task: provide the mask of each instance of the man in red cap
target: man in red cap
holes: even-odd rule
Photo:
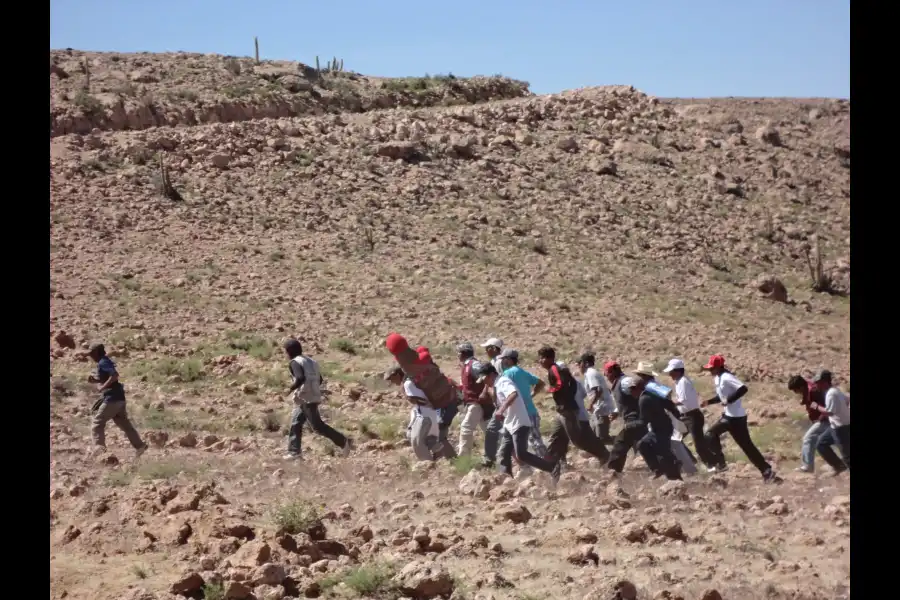
[[[727,431],[749,460],[761,473],[765,482],[775,482],[780,480],[751,439],[748,428],[746,411],[742,408],[742,398],[748,393],[748,388],[725,367],[725,358],[721,355],[712,355],[703,369],[710,371],[714,378],[716,396],[701,403],[702,408],[711,404],[723,403],[724,411],[719,421],[709,428],[705,436],[710,459],[715,462],[707,465],[711,470],[721,471],[727,469],[726,463],[721,444],[720,437]]]

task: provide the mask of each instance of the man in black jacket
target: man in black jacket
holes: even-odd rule
[[[557,363],[555,349],[545,346],[538,350],[539,363],[547,370],[549,387],[548,391],[552,394],[558,415],[551,429],[547,454],[564,461],[570,444],[592,455],[605,464],[609,457],[609,452],[590,427],[588,415],[576,400],[577,384],[569,369],[563,364]]]
[[[650,427],[638,443],[638,448],[648,467],[658,477],[664,475],[670,480],[681,480],[679,464],[672,451],[670,440],[673,433],[673,427],[670,415],[675,409],[670,400],[647,389],[645,380],[635,377],[625,377],[621,383],[622,393],[638,399],[640,420]]]

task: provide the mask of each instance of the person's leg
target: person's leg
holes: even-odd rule
[[[577,448],[584,451],[598,459],[604,465],[609,458],[610,454],[604,445],[591,428],[589,421],[579,421],[575,413],[564,415],[563,424],[567,434],[572,444]]]
[[[522,463],[549,473],[553,471],[555,463],[535,455],[530,452],[528,448],[529,437],[530,433],[527,426],[522,426],[512,436],[513,450],[518,460]]]
[[[295,405],[292,411],[290,419],[288,439],[288,454],[291,456],[301,456],[302,428],[306,421],[306,416],[301,405]]]
[[[91,433],[94,445],[105,449],[105,428],[107,423],[117,412],[116,407],[110,402],[102,402],[94,414],[92,421]]]
[[[487,466],[492,466],[497,459],[498,449],[501,437],[502,420],[491,417],[487,422],[485,434],[483,463]]]
[[[565,461],[570,440],[564,425],[562,415],[555,415],[552,424],[551,431],[548,438],[547,457],[553,460],[560,460]]]
[[[747,423],[747,417],[729,419],[731,423],[729,430],[732,438],[750,461],[763,475],[771,471],[771,467],[762,454],[752,441]]]
[[[117,413],[112,418],[113,422],[121,429],[134,449],[138,450],[142,450],[146,448],[146,444],[142,440],[140,436],[130,420],[127,413],[126,404],[123,400],[116,403],[121,405]]]
[[[687,426],[689,434],[692,438],[699,459],[705,464],[710,465],[715,464],[714,456],[710,453],[704,431],[705,419],[702,410],[698,409],[694,409],[686,413],[682,418],[682,422]]]
[[[681,441],[675,440],[670,440],[670,446],[675,459],[678,461],[683,472],[689,474],[696,474],[697,472],[694,459],[690,454],[689,450],[685,444]]]
[[[846,468],[845,463],[839,459],[831,447],[839,442],[834,429],[829,426],[820,436],[817,443],[817,449],[824,460],[834,469],[835,473],[843,472]]]
[[[611,420],[609,415],[602,415],[597,419],[599,420],[598,427],[597,436],[604,445],[612,443],[612,439],[610,436],[610,428]]]
[[[667,431],[662,435],[655,435],[655,448],[660,471],[663,474],[670,480],[682,480],[679,462],[672,451],[671,442],[671,431]]]
[[[636,450],[637,444],[646,432],[646,428],[642,427],[623,427],[615,437],[607,466],[616,473],[621,473],[625,466],[630,451]]]
[[[500,434],[500,444],[498,449],[499,467],[500,472],[512,476],[512,465],[513,443],[511,434],[504,428],[502,428]]]
[[[442,455],[446,458],[454,458],[456,454],[455,450],[449,440],[449,431],[452,425],[453,420],[458,412],[458,404],[452,403],[449,405],[439,410],[439,440],[442,445]]]
[[[463,406],[460,428],[460,434],[458,455],[463,456],[470,455],[474,442],[475,429],[481,426],[482,421],[483,411],[480,405],[476,403],[471,403]]]
[[[319,410],[319,405],[316,403],[303,405],[306,418],[314,432],[329,439],[338,447],[343,448],[347,446],[348,440],[345,436],[331,427],[322,420]]]
[[[801,465],[800,470],[807,472],[814,472],[814,467],[816,447],[819,438],[825,430],[829,426],[827,422],[818,421],[812,424],[805,433],[802,439],[801,454]]]
[[[706,463],[708,467],[713,468],[722,469],[726,468],[726,460],[722,448],[720,437],[725,433],[729,431],[729,418],[723,415],[719,420],[709,428],[705,435],[705,444],[708,450],[708,454],[709,462]]]
[[[842,458],[848,470],[850,470],[850,425],[835,428],[835,435],[841,452]]]
[[[432,422],[431,418],[418,415],[412,425],[411,444],[416,458],[421,461],[429,461],[434,459],[432,449],[437,442],[437,437],[430,434],[432,427]],[[429,445],[429,439],[433,441]]]
[[[637,447],[649,470],[657,476],[662,475],[662,470],[660,461],[658,457],[659,452],[656,434],[652,431],[648,431],[639,441]]]
[[[535,413],[535,414],[530,415],[531,422],[529,441],[536,455],[543,458],[547,456],[548,450],[543,440],[540,429],[541,419],[539,414]]]

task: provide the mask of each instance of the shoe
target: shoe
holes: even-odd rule
[[[842,468],[840,469],[833,469],[831,475],[833,477],[837,477],[841,475],[843,473],[849,469],[845,468]]]
[[[354,444],[350,438],[347,438],[345,443],[342,449],[342,456],[346,458],[351,452],[354,448]]]
[[[801,466],[796,468],[795,470],[796,472],[809,473],[814,473],[814,469],[805,465]]]
[[[776,474],[772,468],[768,468],[763,474],[763,479],[765,483],[780,483],[782,480]]]
[[[724,472],[728,470],[728,465],[723,463],[724,464],[717,465],[716,468],[716,472]]]
[[[562,461],[557,461],[554,466],[551,472],[551,481],[554,486],[557,485],[561,475],[562,467]]]
[[[148,446],[145,444],[145,445],[135,450],[135,455],[136,457],[140,457],[147,450]]]
[[[302,460],[302,456],[301,455],[297,453],[293,453],[289,452],[283,456],[284,460]]]

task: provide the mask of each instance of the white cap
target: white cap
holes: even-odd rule
[[[480,345],[483,349],[489,346],[493,346],[499,348],[497,349],[502,349],[503,345],[503,341],[498,338],[490,338],[484,343]]]
[[[674,370],[684,370],[685,368],[684,362],[680,359],[674,358],[669,361],[667,365],[663,370],[664,373],[669,373]]]

